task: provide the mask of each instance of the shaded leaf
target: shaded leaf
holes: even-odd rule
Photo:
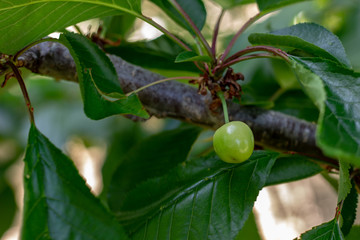
[[[75,61],[78,75],[79,83],[84,104],[84,111],[89,118],[97,120],[116,114],[131,114],[146,118],[149,116],[142,106],[140,101],[136,95],[134,94],[128,97],[123,94],[115,69],[108,57],[93,43],[81,35],[71,33],[61,34],[60,41],[68,47]],[[114,100],[106,96],[114,96],[114,92],[119,98]]]
[[[197,27],[200,31],[203,27],[205,23],[206,19],[206,10],[204,4],[201,0],[176,0],[176,1],[182,8],[187,14]],[[150,1],[154,3],[157,5],[173,20],[178,24],[191,32],[193,32],[188,24],[180,14],[171,2],[173,0],[152,0]]]
[[[276,100],[274,104],[275,106],[271,109],[277,111],[311,122],[317,122],[319,115],[319,111],[309,97],[301,90],[289,90],[284,93],[278,98]]]
[[[173,41],[163,35],[160,37],[150,41],[128,42],[123,43],[116,47],[106,47],[106,52],[116,55],[133,64],[146,68],[151,69],[156,71],[158,69],[175,70],[192,71],[196,72],[200,71],[191,63],[174,63],[176,56],[184,50],[177,45],[173,43]]]
[[[97,198],[91,193],[84,180],[79,174],[72,161],[68,158],[32,125],[29,134],[28,145],[25,156],[24,187],[25,191],[22,235],[22,239],[28,240],[39,239],[115,239],[128,239],[122,228],[116,221],[112,215],[106,211]]]
[[[352,186],[350,178],[349,169],[350,171],[350,164],[340,159],[339,162],[339,168],[340,166],[339,173],[339,178],[338,197],[338,202],[345,200],[345,199],[351,190]]]
[[[217,3],[224,9],[229,9],[238,5],[241,5],[251,3],[256,1],[254,0],[212,0]]]
[[[292,49],[299,49],[306,52],[311,55],[320,57],[335,61],[349,67],[350,63],[347,57],[343,46],[338,37],[323,27],[313,23],[302,23],[270,33],[254,33],[249,36],[249,42],[256,45],[261,44],[282,47],[286,47]]]
[[[0,238],[8,229],[11,225],[15,216],[16,211],[17,209],[17,205],[15,201],[15,198],[14,193],[10,186],[6,183],[4,179],[3,180],[0,172],[0,211],[1,215],[0,220]]]
[[[111,209],[116,212],[121,209],[125,199],[130,191],[139,184],[147,179],[160,176],[166,173],[180,163],[185,161],[193,144],[201,130],[201,128],[190,126],[185,126],[173,130],[165,131],[153,136],[148,137],[136,145],[123,156],[123,159],[119,159],[121,162],[113,176],[112,180],[109,187],[108,196],[108,202]],[[142,204],[148,204],[145,200]]]
[[[238,240],[250,239],[253,240],[261,240],[261,238],[259,232],[260,232],[257,226],[255,217],[253,211],[249,216],[243,227],[235,239]]]
[[[219,160],[214,154],[204,158],[194,159],[178,166],[161,177],[154,178],[140,184],[130,192],[121,208],[116,211],[117,217],[132,235],[134,239],[150,238],[157,239],[235,239],[244,225],[252,209],[260,189],[264,186],[267,177],[278,153],[256,151],[249,160],[241,164],[228,164]]]
[[[360,235],[360,226],[358,225],[354,226],[353,226],[349,234],[346,238],[346,240],[358,240]]]
[[[190,51],[185,51],[187,52],[183,52],[178,55],[175,60],[175,63],[188,62],[198,61],[205,62],[210,62],[211,60],[210,56],[202,55],[201,56],[194,52]]]
[[[102,18],[103,25],[104,29],[105,37],[107,38],[111,38],[117,40],[123,40],[123,39],[134,26],[134,25],[136,18],[134,15],[123,13],[124,14],[113,16],[109,16]]]
[[[266,13],[285,6],[296,3],[304,1],[308,1],[306,0],[256,0],[257,3],[260,10],[261,11]]]
[[[347,236],[352,228],[353,225],[355,221],[357,214],[358,197],[358,193],[354,182],[352,182],[352,187],[343,204],[342,211],[341,209],[342,223],[341,230],[345,237],[346,236]]]
[[[0,52],[9,54],[13,54],[27,45],[32,42],[42,38],[53,32],[85,20],[100,17],[114,15],[124,12],[137,16],[141,16],[141,0],[134,0],[130,1],[126,0],[94,0],[82,1],[60,0],[44,0],[40,1],[24,0],[19,0],[15,1],[0,1],[0,13],[1,17],[0,28]]]
[[[292,156],[279,157],[275,162],[267,179],[266,184],[267,186],[277,184],[303,179],[314,175],[320,173],[323,169],[319,165],[305,157],[297,155]]]
[[[301,235],[301,240],[343,240],[344,238],[339,226],[339,225],[335,219],[331,221],[318,226],[312,229]]]
[[[356,165],[360,165],[360,100],[358,94],[360,91],[360,74],[339,65],[334,62],[323,59],[315,58],[306,58],[292,57],[292,62],[293,68],[305,90],[309,96],[320,110],[317,132],[317,143],[326,155],[344,160]]]

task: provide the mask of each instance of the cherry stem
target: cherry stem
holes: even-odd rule
[[[218,93],[217,91],[217,95],[220,99],[222,104],[223,109],[224,119],[225,123],[229,123],[228,109],[227,106],[226,101],[224,95],[225,94],[221,91],[219,91]]]
[[[217,39],[219,31],[221,21],[224,15],[225,11],[223,8],[219,16],[215,26],[214,29],[213,37],[212,42],[212,47],[211,45],[212,51],[212,55],[216,57],[216,47]]]
[[[33,111],[34,111],[28,94],[24,81],[17,67],[10,61],[6,63],[11,67],[11,68],[14,73],[15,76],[18,81],[19,84],[25,100],[28,110],[30,120],[31,124],[35,125],[35,123]]]
[[[234,36],[231,40],[229,44],[225,50],[221,58],[221,61],[225,61],[224,60],[227,56],[233,47],[235,43],[241,34],[252,24],[259,19],[262,15],[262,13],[260,12],[258,13],[247,21],[239,30]]]
[[[135,94],[147,88],[155,85],[161,83],[173,80],[177,80],[186,79],[191,80],[198,79],[195,77],[171,77],[173,78],[169,78],[163,79],[150,83],[139,88],[126,94],[126,96],[131,96],[129,95]]]

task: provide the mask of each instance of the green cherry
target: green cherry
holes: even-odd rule
[[[234,121],[225,124],[218,129],[216,131],[213,137],[213,143],[214,149],[218,156],[224,161],[230,163],[240,163],[246,160],[250,157],[253,152],[254,148],[254,137],[252,131],[248,126],[248,125],[240,121]]]

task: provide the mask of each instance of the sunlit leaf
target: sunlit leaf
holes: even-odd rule
[[[18,0],[14,1],[0,1],[0,13],[1,17],[0,26],[0,52],[9,54],[13,54],[30,43],[44,37],[53,32],[85,20],[100,17],[114,15],[124,12],[137,16],[141,15],[141,0],[91,0],[85,1],[63,0],[41,0],[37,1],[29,0]]]

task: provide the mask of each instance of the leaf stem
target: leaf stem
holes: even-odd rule
[[[245,56],[240,57],[228,62],[227,63],[222,65],[218,68],[217,68],[213,70],[220,71],[224,69],[225,69],[230,66],[240,62],[252,59],[263,58],[276,58],[275,56],[270,54],[263,53],[261,54],[253,54]]]
[[[199,29],[195,24],[190,17],[184,10],[177,2],[176,0],[170,0],[170,1],[172,4],[178,11],[182,16],[187,23],[188,23],[190,27],[194,32],[196,36],[197,36],[201,43],[204,47],[208,55],[212,58],[213,62],[215,62],[215,57],[212,53],[212,50],[210,46],[206,40],[204,36]]]
[[[258,13],[247,21],[239,30],[234,36],[231,40],[229,44],[225,50],[221,58],[221,61],[225,61],[224,60],[227,56],[233,47],[236,41],[239,37],[249,26],[255,22],[261,17],[262,17],[262,13],[260,12]]]
[[[9,61],[6,63],[10,66],[16,78],[17,79],[24,97],[28,110],[30,120],[31,124],[35,125],[35,123],[33,111],[34,111],[28,94],[24,81],[18,69],[14,64],[13,62]]]
[[[52,38],[45,38],[38,40],[31,43],[22,49],[20,50],[14,55],[13,60],[15,62],[16,62],[19,56],[20,56],[29,49],[34,46],[40,43],[48,41],[54,41],[54,39]]]
[[[170,78],[167,78],[156,81],[143,86],[137,89],[126,94],[126,96],[131,96],[129,95],[135,94],[147,88],[157,84],[173,80],[178,80],[185,79],[192,80],[197,78],[195,77],[174,77]]]
[[[217,91],[217,95],[220,99],[222,104],[223,109],[224,119],[225,123],[229,123],[228,109],[227,106],[226,101],[224,95],[225,94],[221,91],[219,91],[218,93]]]
[[[216,49],[217,39],[219,31],[220,24],[225,12],[225,11],[223,8],[219,16],[215,26],[214,29],[212,41],[212,47],[211,45],[212,50],[212,54],[215,58],[216,56]]]
[[[156,28],[163,33],[169,38],[175,42],[181,47],[185,50],[188,51],[192,51],[192,49],[183,42],[181,40],[171,33],[166,29],[156,22],[149,17],[142,15],[137,16],[137,17],[149,24]]]
[[[240,51],[239,51],[222,62],[225,63],[226,63],[239,57],[249,53],[261,51],[268,52],[273,54],[282,58],[286,61],[288,62],[289,60],[287,53],[278,48],[276,48],[268,46],[264,46],[260,45],[261,46],[253,46],[247,47],[244,49]]]

